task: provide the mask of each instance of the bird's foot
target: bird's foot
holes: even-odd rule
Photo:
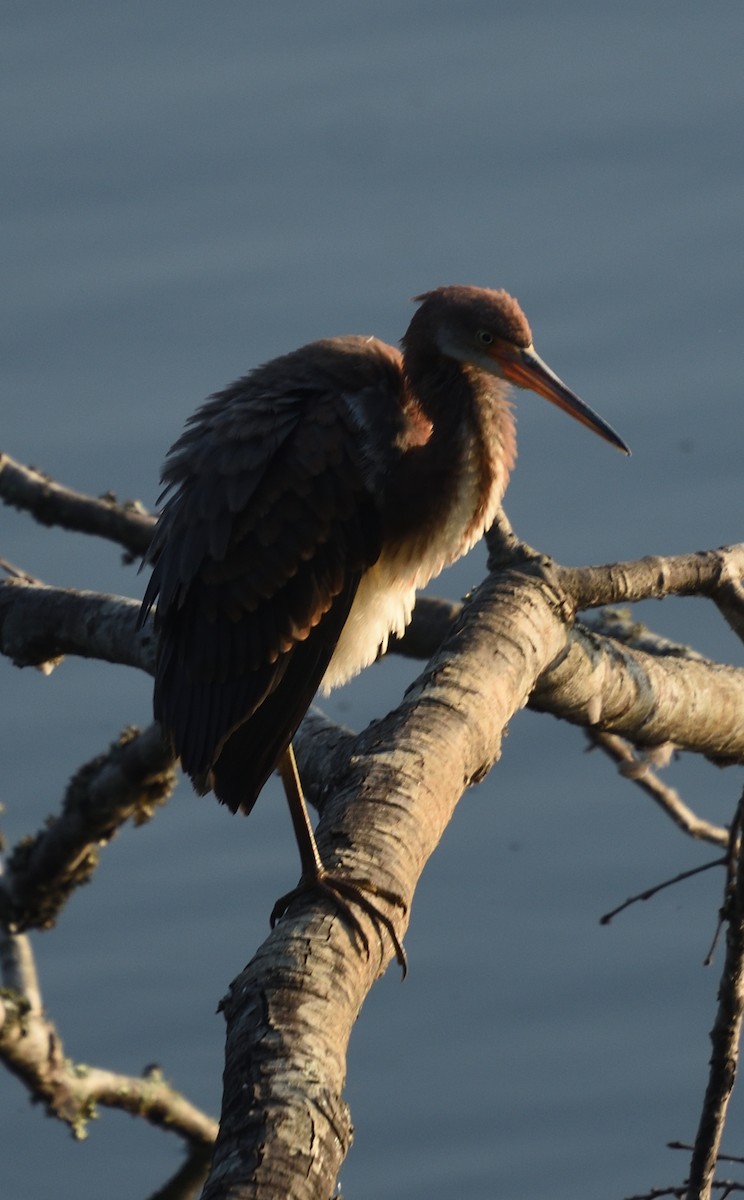
[[[270,921],[272,929],[296,898],[316,891],[330,897],[359,938],[368,958],[370,953],[369,939],[352,906],[356,904],[377,924],[383,926],[392,941],[396,957],[404,979],[407,973],[407,955],[390,918],[367,894],[407,910],[407,906],[400,896],[390,890],[379,887],[369,881],[357,882],[341,878],[325,870],[304,877],[297,886],[279,898],[272,909]]]

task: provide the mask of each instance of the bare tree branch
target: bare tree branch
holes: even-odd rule
[[[676,790],[663,782],[654,770],[650,756],[636,753],[628,743],[617,735],[590,731],[587,735],[591,744],[600,748],[620,766],[622,776],[636,783],[688,836],[720,846],[728,846],[730,838],[729,829],[715,825],[699,817],[683,801]]]
[[[122,546],[132,559],[141,556],[149,545],[155,520],[138,502],[128,501],[121,503],[109,494],[98,498],[75,491],[56,482],[35,468],[23,466],[5,453],[0,452],[0,498],[7,504],[30,513],[40,523],[103,537]]]
[[[0,933],[0,963],[5,971],[0,999],[0,1056],[9,1070],[21,1080],[35,1099],[43,1103],[48,1113],[65,1121],[78,1139],[86,1136],[86,1126],[99,1104],[143,1117],[152,1124],[175,1133],[189,1143],[202,1146],[211,1145],[217,1133],[216,1122],[204,1114],[170,1086],[155,1069],[146,1072],[142,1077],[132,1077],[71,1062],[66,1056],[56,1027],[43,1011],[29,942],[25,935]]]
[[[718,549],[679,556],[650,556],[637,560],[592,567],[560,568],[563,586],[575,597],[576,606],[579,610],[652,598],[659,599],[669,596],[716,596],[723,581],[744,576],[744,543]]]
[[[4,876],[0,880],[0,921],[12,931],[51,927],[74,889],[88,882],[99,861],[100,847],[111,840],[120,826],[130,818],[138,825],[150,819],[156,806],[165,803],[176,784],[175,761],[162,742],[158,725],[152,725],[144,733],[128,728],[107,751],[82,767],[72,779],[66,791],[60,815],[50,819],[36,837],[24,839],[10,855]]]
[[[610,637],[624,644],[652,655],[663,657],[670,656],[701,662],[708,661],[706,657],[689,646],[672,640],[661,635],[636,619],[631,609],[623,608],[604,607],[597,612],[582,616],[582,624],[592,632],[604,637]]]
[[[57,663],[66,653],[139,668],[152,673],[154,669],[155,646],[151,623],[138,633],[135,628],[140,605],[134,600],[91,592],[57,588],[18,579],[0,580],[0,651],[18,666],[37,666],[50,662]]]
[[[211,1146],[192,1146],[187,1156],[182,1164],[168,1181],[147,1199],[150,1200],[196,1200],[201,1194],[203,1185],[207,1177],[211,1160]]]
[[[686,1200],[709,1200],[728,1106],[736,1075],[744,1007],[744,839],[741,834],[744,815],[744,796],[742,796],[731,832],[731,870],[723,905],[723,915],[727,924],[726,953],[718,995],[718,1009],[711,1035],[712,1049],[709,1077],[691,1161]]]
[[[676,1140],[667,1143],[667,1147],[670,1149],[687,1151],[691,1152],[694,1148],[693,1144],[683,1142]],[[718,1158],[718,1162],[730,1162],[744,1164],[744,1156],[719,1153]]]
[[[721,762],[744,762],[744,670],[706,661],[651,655],[605,640],[576,625],[560,657],[542,676],[530,701],[531,707],[556,714],[578,725],[619,733],[635,744],[647,747],[672,741],[677,747],[695,751]],[[14,579],[0,582],[0,650],[20,665],[34,665],[68,652],[151,670],[154,659],[154,641],[151,623],[136,635],[134,629],[139,604],[124,598],[38,586]],[[548,574],[568,613],[573,605],[569,594],[560,590],[561,568]],[[519,578],[540,577],[536,569]]]
[[[3,987],[21,996],[25,1011],[33,1016],[40,1016],[44,1013],[38,977],[33,952],[30,941],[27,937],[10,935],[0,929],[0,977]],[[4,864],[0,858],[0,878],[2,878]]]
[[[468,784],[481,779],[499,755],[501,736],[512,714],[524,705],[535,678],[564,648],[568,634],[561,618],[562,599],[540,578],[507,572],[487,580],[476,592],[447,642],[397,710],[360,735],[341,775],[325,782],[326,801],[317,833],[323,860],[410,899],[419,876]],[[349,1120],[342,1097],[347,1039],[367,991],[391,957],[392,947],[369,922],[370,945],[380,938],[380,955],[366,960],[342,918],[322,901],[306,898],[291,909],[234,984],[224,1006],[228,1026],[223,1110],[213,1169],[204,1192],[205,1200],[243,1194],[248,1178],[253,1197],[287,1195],[287,1172],[292,1162],[295,1200],[330,1195],[349,1140]],[[301,741],[299,766],[305,777],[313,768]],[[402,937],[404,918],[397,909],[389,913]]]
[[[687,1183],[681,1185],[653,1188],[646,1192],[633,1195],[625,1200],[659,1200],[663,1197],[676,1197],[680,1200],[685,1200],[687,1192]],[[713,1179],[711,1189],[720,1194],[720,1200],[725,1200],[730,1195],[744,1191],[744,1184],[739,1181],[723,1179]]]
[[[564,621],[573,603],[555,584],[562,574],[533,563],[528,570],[509,569],[490,577],[467,604],[443,648],[396,711],[360,735],[341,774],[316,781],[327,797],[317,836],[325,860],[410,899],[422,867],[436,845],[465,786],[483,777],[498,756],[502,734],[513,713],[526,702],[535,682],[577,721],[603,726],[614,721],[633,726],[640,741],[666,742],[670,720],[675,734],[700,739],[690,728],[690,697],[679,670],[695,670],[693,711],[701,712],[700,688],[708,677],[713,703],[721,685],[738,715],[724,733],[741,739],[744,674],[730,669],[640,654],[624,647],[604,645],[586,631],[569,632]],[[368,987],[389,959],[392,948],[381,940],[379,962],[364,961],[343,921],[322,903],[307,899],[290,912],[235,983],[224,1007],[228,1023],[225,1089],[220,1134],[204,1200],[244,1195],[241,1182],[250,1178],[252,1196],[275,1196],[285,1184],[289,1146],[313,1145],[314,1152],[295,1175],[297,1198],[329,1195],[348,1142],[348,1118],[342,1099],[346,1040]],[[308,1028],[307,996],[324,996],[322,1028]],[[300,766],[304,779],[313,778],[313,754],[300,742]],[[705,735],[710,749],[730,748],[712,726]],[[296,1084],[310,1072],[313,1084],[300,1100]],[[338,1034],[332,1050],[323,1040],[329,1024]],[[392,912],[400,935],[404,932],[401,914]],[[323,981],[333,980],[332,999]],[[281,1044],[281,1056],[269,1050]]]
[[[727,857],[722,857],[678,873],[672,877],[654,885],[628,898],[618,906],[602,915],[599,924],[604,925],[609,925],[615,917],[636,903],[648,901],[664,890],[712,869],[727,865]],[[707,965],[712,953],[712,949],[706,960]]]
[[[744,762],[744,671],[739,668],[671,656],[659,657],[599,638],[576,625],[564,654],[540,678],[531,699],[531,708],[552,713],[580,726],[593,726],[602,731],[618,733],[637,746],[654,747],[670,743],[678,748],[698,752],[721,764]]]
[[[397,710],[356,737],[311,712],[297,736],[297,750],[304,782],[323,812],[317,835],[325,862],[411,901],[417,881],[466,786],[481,779],[499,757],[502,736],[512,715],[527,702],[599,732],[613,732],[642,747],[681,746],[721,761],[744,761],[744,671],[721,666],[637,632],[618,641],[573,623],[578,608],[674,594],[710,596],[735,629],[741,615],[744,547],[590,568],[563,568],[520,542],[503,516],[489,538],[491,562],[498,567],[464,606],[424,600],[401,651],[420,655],[449,636]],[[343,1093],[347,1039],[367,991],[392,956],[388,936],[366,912],[358,917],[370,940],[368,953],[335,907],[311,896],[298,899],[234,984],[224,1004],[228,1027],[224,1101],[219,1142],[204,1197],[329,1197],[352,1135]],[[55,589],[18,577],[0,585],[0,650],[20,665],[50,665],[69,652],[152,670],[154,650],[151,626],[135,635],[136,603],[119,598]],[[111,811],[99,810],[105,838],[128,812],[139,812],[146,773],[132,776],[114,759],[82,769],[69,789],[85,799],[68,807],[56,826],[33,842],[25,859],[14,855],[5,885],[6,921],[44,921],[43,889],[57,890],[56,911],[70,881],[90,868],[92,794],[116,775]],[[153,520],[135,509],[78,495],[3,457],[0,461],[0,495],[45,521],[106,536],[138,554],[148,542]],[[81,1101],[61,1076],[59,1038],[37,1003],[39,1048],[46,1038],[48,1065],[27,1064],[19,1032],[33,1010],[30,984],[5,994],[5,1023],[0,1031],[0,1050],[19,1074],[34,1078],[51,1112],[58,1087],[61,1112],[72,1124],[85,1118],[84,1103],[108,1103],[113,1080],[129,1096],[129,1084],[105,1072],[87,1072],[91,1087]],[[139,736],[152,757],[156,793],[173,783],[169,759],[154,729]],[[703,831],[696,817],[646,772],[645,785],[689,830]],[[396,908],[389,915],[401,937],[406,917]],[[162,1097],[152,1101],[151,1113],[168,1107]],[[719,843],[721,830],[704,831]]]
[[[723,572],[720,585],[714,594],[713,598],[718,607],[720,612],[740,641],[744,641],[744,586],[741,575],[736,575],[736,570],[733,566]]]

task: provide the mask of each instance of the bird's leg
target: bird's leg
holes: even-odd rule
[[[319,891],[330,896],[359,937],[369,957],[369,940],[352,907],[352,903],[356,904],[376,922],[385,927],[392,941],[404,978],[407,971],[407,957],[390,918],[365,893],[369,893],[391,903],[402,905],[402,900],[393,893],[368,881],[360,883],[338,877],[325,867],[319,853],[310,821],[293,749],[291,742],[279,763],[279,771],[287,799],[301,862],[301,877],[298,886],[279,898],[273,908],[270,919],[272,928],[295,898],[310,891]]]

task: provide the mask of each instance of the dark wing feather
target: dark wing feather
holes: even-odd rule
[[[285,656],[286,668],[279,683],[265,698],[248,720],[238,726],[224,744],[206,782],[232,810],[250,811],[251,803],[246,801],[245,785],[247,764],[254,779],[264,781],[269,777],[312,701],[349,611],[358,580],[350,576],[342,594],[337,597],[323,624],[321,636],[312,636],[295,646],[290,654]],[[288,722],[292,725],[291,735],[286,734]],[[288,713],[288,701],[292,706],[291,718]]]
[[[392,425],[400,422],[400,373],[395,352],[359,338],[309,346],[254,372],[202,406],[171,451],[164,473],[167,499],[147,558],[155,565],[143,603],[142,620],[157,598],[158,658],[155,687],[155,715],[198,790],[213,789],[230,808],[248,811],[296,730],[324,674],[347,617],[362,573],[376,560],[380,549],[379,481],[371,476],[368,445],[346,393],[376,399]]]

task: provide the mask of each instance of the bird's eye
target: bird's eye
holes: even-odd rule
[[[494,340],[493,334],[487,330],[480,330],[477,335],[477,337],[480,343],[485,346],[490,346]]]

